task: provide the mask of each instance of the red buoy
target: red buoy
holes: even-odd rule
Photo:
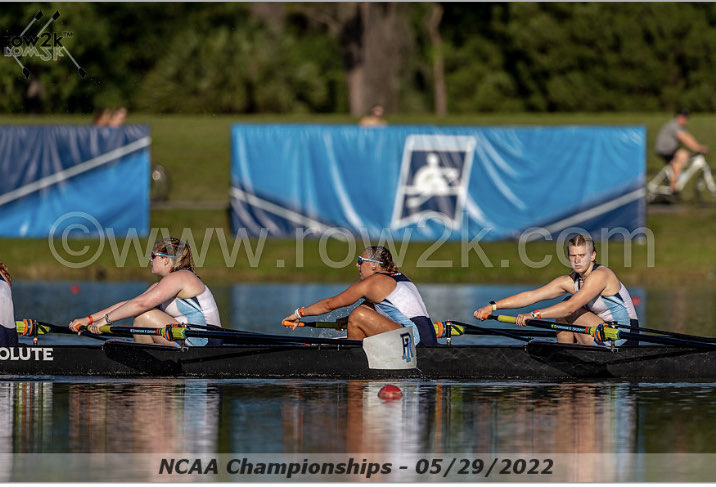
[[[70,287],[70,292],[73,294],[79,294],[80,292],[80,287],[76,284],[72,284]]]
[[[399,387],[389,384],[382,387],[377,395],[382,399],[390,400],[395,399],[399,399],[403,396],[402,392]]]

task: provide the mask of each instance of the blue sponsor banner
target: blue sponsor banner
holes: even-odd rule
[[[149,229],[149,193],[150,139],[148,127],[131,125],[118,128],[81,126],[0,126],[0,237],[27,237],[66,236],[87,237],[98,236],[109,229],[118,237],[129,234],[146,235]]]
[[[232,222],[234,233],[246,228],[248,235],[266,234],[278,237],[294,237],[298,228],[318,235],[335,226],[372,239],[409,237],[421,240],[471,239],[479,234],[484,241],[517,238],[532,227],[541,227],[544,233],[555,236],[567,228],[582,228],[597,237],[615,227],[631,233],[645,225],[644,183],[646,131],[644,127],[513,127],[500,128],[412,126],[391,126],[380,128],[327,125],[274,125],[238,124],[232,125]]]

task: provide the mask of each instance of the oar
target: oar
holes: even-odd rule
[[[603,325],[587,327],[557,323],[535,319],[527,319],[526,324],[533,327],[580,333],[590,335],[602,341],[609,340],[629,339],[660,344],[693,348],[702,348],[712,350],[716,349],[716,344],[670,337],[657,336],[626,332],[616,328],[604,327]],[[503,315],[490,315],[487,317],[501,322],[515,324],[516,322],[516,317]]]
[[[621,328],[643,332],[659,334],[676,338],[682,338],[682,339],[698,341],[708,343],[716,343],[716,338],[691,335],[648,328],[642,327],[637,327],[615,323],[614,326]]]
[[[290,336],[282,335],[273,335],[225,329],[217,330],[192,329],[190,324],[170,324],[160,328],[149,328],[108,325],[99,327],[101,332],[115,334],[122,336],[130,336],[136,334],[162,336],[170,341],[185,340],[190,337],[209,338],[215,338],[240,343],[282,344],[290,345],[325,344],[351,346],[361,346],[363,342],[356,340],[339,340],[324,338]]]
[[[505,330],[497,328],[484,327],[451,320],[442,322],[438,321],[434,323],[437,337],[441,338],[449,336],[470,335],[491,335],[507,333],[511,335],[515,335],[527,337],[555,337],[557,332],[545,330],[527,330],[523,329],[511,330]]]
[[[22,336],[28,336],[43,335],[52,332],[71,334],[76,334],[65,326],[61,326],[29,319],[25,319],[21,321],[16,321],[16,329],[18,334]]]
[[[496,328],[481,327],[457,321],[447,320],[445,321],[437,321],[433,323],[437,338],[446,338],[464,335],[502,335],[517,339],[523,339],[520,337],[555,337],[555,331],[535,330],[507,330]],[[346,324],[341,324],[337,322],[300,322],[286,321],[282,324],[287,327],[295,325],[299,327],[306,327],[326,329],[338,329],[345,328]]]

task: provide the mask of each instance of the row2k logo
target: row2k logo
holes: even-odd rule
[[[57,10],[36,34],[28,33],[34,24],[44,17],[42,11],[38,11],[33,17],[30,22],[19,35],[3,36],[3,56],[12,57],[19,65],[25,78],[29,78],[31,72],[23,63],[21,59],[35,57],[45,61],[57,61],[66,55],[76,67],[81,78],[85,77],[86,73],[62,43],[65,38],[71,36],[72,32],[64,32],[62,36],[57,33],[46,31],[51,24],[61,16]]]
[[[431,218],[444,222],[445,226],[454,230],[460,227],[463,207],[465,202],[476,143],[476,138],[469,136],[437,135],[409,135],[405,143],[400,177],[398,185],[391,223],[391,228],[398,228]]]

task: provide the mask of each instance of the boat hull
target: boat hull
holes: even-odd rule
[[[0,376],[86,376],[131,377],[144,376],[222,378],[309,378],[364,379],[399,378],[473,380],[552,380],[615,379],[635,381],[716,381],[716,351],[656,346],[644,346],[613,351],[601,348],[533,341],[524,346],[492,346],[482,345],[417,348],[417,369],[392,371],[370,369],[362,348],[342,345],[266,345],[178,348],[137,344],[125,341],[108,341],[99,346],[64,345],[39,347],[0,348]]]

